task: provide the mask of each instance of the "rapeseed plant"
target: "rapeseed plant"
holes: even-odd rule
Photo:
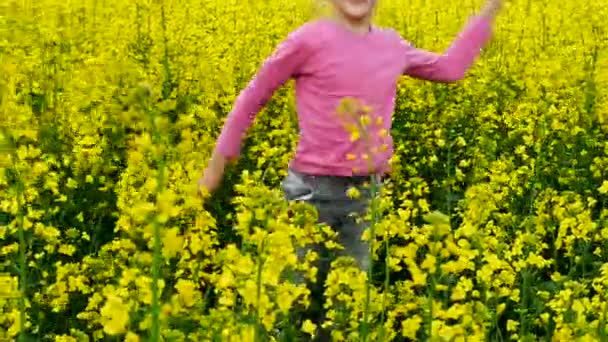
[[[293,340],[314,335],[316,328],[310,319],[298,326],[288,318],[294,308],[311,304],[306,286],[293,284],[284,277],[296,269],[315,279],[314,252],[301,263],[296,262],[294,247],[324,241],[335,250],[340,248],[330,230],[315,225],[315,213],[309,206],[285,204],[277,190],[298,137],[293,98],[282,88],[260,114],[243,151],[244,158],[227,172],[225,192],[204,200],[195,196],[193,184],[239,91],[280,37],[313,16],[310,0],[254,2],[95,1],[63,2],[45,0],[0,4],[0,271],[12,298],[0,298],[0,339],[75,341],[96,340]],[[392,135],[396,150],[388,183],[369,182],[373,197],[368,235],[373,269],[365,275],[340,258],[331,269],[325,289],[328,320],[335,340],[607,340],[608,336],[608,209],[608,149],[606,135],[607,67],[606,0],[547,2],[514,0],[497,24],[496,38],[469,76],[457,85],[438,85],[407,78],[399,79],[393,123],[372,116],[374,109],[349,98],[338,111],[360,153],[344,156],[357,162],[361,173],[388,147],[374,142]],[[469,4],[449,9],[419,1],[381,0],[377,9],[377,23],[395,28],[417,46],[441,51],[469,13]]]

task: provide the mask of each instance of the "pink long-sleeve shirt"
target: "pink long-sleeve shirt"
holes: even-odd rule
[[[309,22],[292,31],[265,62],[246,88],[240,94],[224,125],[216,146],[216,152],[228,158],[234,158],[240,155],[242,139],[253,122],[257,114],[278,89],[289,79],[295,79],[296,105],[300,135],[294,159],[289,166],[300,172],[316,175],[330,175],[347,176],[368,174],[370,163],[374,172],[383,173],[389,170],[389,161],[394,151],[390,132],[398,78],[404,75],[437,82],[452,82],[461,80],[491,36],[490,17],[473,16],[445,53],[439,54],[416,48],[391,29],[383,29],[373,26],[365,35],[355,33],[330,20],[322,19]],[[336,112],[340,102],[343,98],[355,98],[370,109],[369,140],[360,139],[353,141]]]

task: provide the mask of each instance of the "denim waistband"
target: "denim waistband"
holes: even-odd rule
[[[309,180],[326,182],[339,183],[358,185],[363,184],[372,180],[372,177],[376,179],[377,182],[381,183],[384,177],[376,174],[368,175],[341,176],[339,175],[317,175],[305,173],[298,171],[289,166],[288,171],[293,173],[299,177]]]

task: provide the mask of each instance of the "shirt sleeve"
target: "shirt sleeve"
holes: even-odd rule
[[[304,27],[290,33],[264,62],[256,74],[243,91],[239,94],[233,107],[226,119],[216,146],[216,153],[228,158],[234,158],[240,155],[242,141],[257,115],[273,95],[275,91],[291,78],[297,76],[310,52],[310,48],[306,42],[308,38]]]
[[[410,76],[421,79],[440,82],[454,82],[463,79],[467,71],[479,55],[481,50],[491,37],[492,33],[491,28],[491,19],[483,16],[476,16],[471,19],[446,51],[442,54],[432,52],[416,48],[406,40],[401,39],[402,48],[405,65],[404,74]]]

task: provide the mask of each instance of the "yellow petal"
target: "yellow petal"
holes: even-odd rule
[[[312,323],[310,319],[307,319],[302,325],[302,331],[308,334],[313,335],[314,335],[316,329],[316,325],[313,323]]]

